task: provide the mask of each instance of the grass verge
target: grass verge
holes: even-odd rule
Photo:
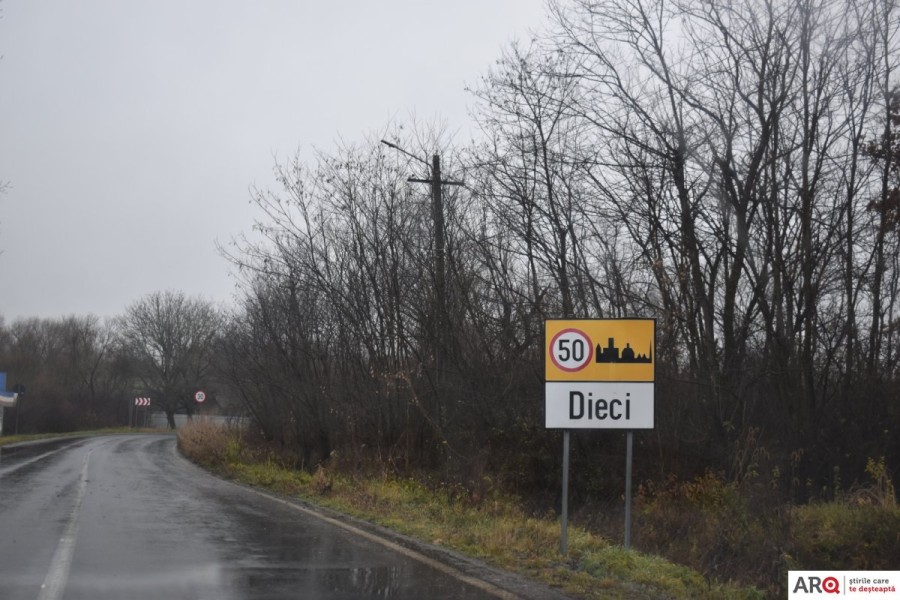
[[[178,443],[183,454],[198,464],[237,481],[298,498],[367,520],[428,542],[449,548],[507,570],[546,582],[577,598],[594,599],[668,598],[683,599],[739,599],[762,598],[762,593],[754,589],[710,580],[695,571],[660,558],[625,549],[583,529],[569,527],[569,555],[563,558],[558,551],[560,531],[556,516],[530,517],[515,499],[495,493],[475,500],[451,488],[423,484],[416,480],[331,472],[322,468],[311,474],[284,467],[272,457],[263,455],[246,445],[238,431],[228,430],[206,423],[194,423],[179,430]]]

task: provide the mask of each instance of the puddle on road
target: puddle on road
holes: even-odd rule
[[[136,572],[104,574],[73,572],[70,576],[67,588],[67,597],[84,598],[108,598],[112,597],[140,599],[146,598],[195,599],[201,598],[205,599],[230,600],[244,597],[228,595],[228,581],[221,566],[217,564],[202,564],[179,568],[167,569],[163,572]]]
[[[227,569],[227,576],[236,595],[245,600],[256,599],[287,598],[348,599],[358,600],[365,599],[418,600],[424,598],[446,598],[465,599],[484,598],[486,593],[452,577],[435,577],[399,566],[351,567],[301,567],[283,564],[276,566]]]
[[[248,567],[233,567],[214,564],[206,564],[177,569],[168,569],[163,572],[155,572],[101,575],[94,573],[72,573],[67,591],[74,598],[98,598],[127,597],[139,600],[164,597],[174,600],[186,599],[247,600],[270,598],[316,598],[391,599],[431,597],[427,590],[412,589],[404,568],[388,566],[378,567],[318,567],[307,568],[284,564]]]
[[[364,568],[331,569],[318,572],[316,577],[330,592],[350,592],[375,598],[391,598],[402,586],[404,573],[402,568],[396,567],[368,567]]]
[[[238,595],[245,598],[252,598],[264,590],[271,594],[284,593],[289,590],[300,595],[296,597],[325,598],[397,598],[402,590],[410,591],[405,571],[402,567],[317,567],[307,568],[290,565],[229,569],[229,576]]]

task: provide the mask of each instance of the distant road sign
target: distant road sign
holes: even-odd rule
[[[133,405],[137,406],[146,407],[151,405],[151,398],[147,397],[136,397]]]
[[[201,390],[200,390],[195,393],[194,398],[197,403],[203,403],[206,399],[206,394]]]

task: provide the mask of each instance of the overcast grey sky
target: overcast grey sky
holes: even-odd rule
[[[464,86],[475,84],[512,39],[525,40],[545,22],[544,0],[78,0],[1,0],[0,9],[0,179],[11,184],[0,200],[0,314],[8,323],[20,317],[57,317],[69,314],[115,316],[146,293],[172,288],[227,304],[235,291],[228,263],[217,254],[215,244],[249,231],[257,214],[249,204],[248,186],[276,187],[271,173],[275,157],[286,159],[299,150],[332,149],[338,137],[353,142],[413,113],[424,120],[442,119],[465,139],[474,131],[466,110],[473,103]]]

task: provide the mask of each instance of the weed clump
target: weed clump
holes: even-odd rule
[[[239,430],[232,431],[212,423],[199,420],[194,420],[178,430],[177,441],[178,447],[182,454],[191,460],[213,470],[220,471],[225,469],[231,464],[240,463],[242,456],[242,444]]]
[[[812,504],[793,508],[792,517],[794,547],[790,559],[791,567],[813,570],[888,570],[896,568],[896,557],[900,556],[900,508],[897,503],[895,489],[883,457],[868,459],[866,469],[871,481],[868,485],[855,486],[840,496],[837,502]]]
[[[642,484],[637,495],[636,523],[641,548],[665,556],[678,557],[678,561],[700,572],[709,580],[732,580],[754,583],[767,582],[776,586],[781,577],[783,549],[788,525],[786,512],[758,490],[752,490],[750,485],[726,481],[720,473],[708,472],[690,481],[680,481],[672,476],[660,489],[651,483]]]
[[[637,496],[635,525],[639,547],[646,551],[669,557],[698,571],[711,581],[738,581],[763,587],[771,598],[784,597],[788,570],[888,570],[896,567],[896,557],[900,555],[900,509],[884,458],[869,459],[866,470],[872,481],[842,492],[836,487],[834,501],[795,505],[787,504],[768,486],[752,478],[728,482],[723,474],[710,472],[687,482],[671,476],[662,487],[650,482],[640,486]]]

